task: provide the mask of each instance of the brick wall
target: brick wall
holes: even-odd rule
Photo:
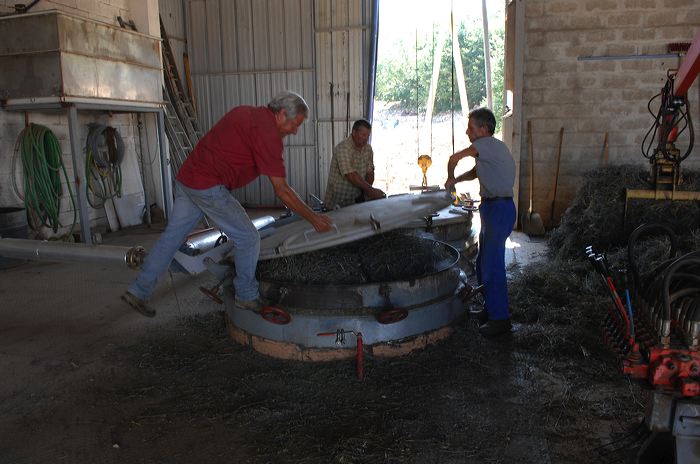
[[[536,186],[534,190],[535,208],[547,222],[551,205],[559,131],[563,126],[564,134],[560,176],[555,217],[563,213],[573,197],[580,183],[582,173],[602,164],[604,133],[608,132],[609,164],[633,163],[647,168],[648,164],[641,154],[641,143],[653,120],[647,109],[647,102],[661,90],[666,80],[666,70],[679,67],[679,60],[674,57],[647,59],[611,59],[615,55],[658,55],[667,53],[667,44],[675,42],[690,42],[700,27],[700,3],[696,0],[515,0],[525,3],[525,36],[523,94],[523,120],[521,160],[526,162],[527,133],[525,123],[532,122]],[[694,119],[695,132],[700,133],[699,83],[695,82],[689,92],[691,113]],[[700,170],[700,154],[693,153],[681,166]],[[521,186],[527,186],[527,168],[523,165],[520,178]],[[522,188],[520,205],[526,205],[527,188]],[[580,57],[598,57],[581,61]]]

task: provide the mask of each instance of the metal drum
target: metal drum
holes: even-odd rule
[[[444,242],[452,246],[460,252],[464,260],[470,260],[476,256],[478,249],[478,238],[472,226],[473,212],[458,206],[448,206],[431,215],[409,222],[399,230],[403,232]]]
[[[357,353],[356,341],[360,338],[366,349],[376,356],[395,356],[405,354],[451,335],[453,321],[463,313],[464,305],[459,295],[467,279],[458,266],[460,254],[453,246],[435,240],[414,238],[395,232],[396,240],[421,240],[435,257],[429,272],[413,274],[402,272],[399,280],[385,275],[380,279],[361,283],[339,284],[324,282],[310,284],[298,281],[291,271],[288,279],[260,280],[261,295],[272,303],[259,313],[236,307],[231,293],[224,297],[231,336],[237,341],[265,354],[280,358],[315,361],[352,357]]]

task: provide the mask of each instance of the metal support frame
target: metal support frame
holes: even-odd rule
[[[166,149],[167,143],[167,139],[165,135],[165,119],[164,110],[161,108],[157,113],[158,136],[162,185],[164,206],[166,219],[171,217],[173,206],[172,179],[170,165],[171,161],[168,154],[170,152]]]
[[[698,30],[694,38],[683,62],[676,76],[674,92],[676,96],[681,95],[685,95],[697,76],[700,72],[700,30]]]
[[[661,446],[673,446],[673,450],[665,448],[666,452],[675,454],[675,463],[680,464],[686,464],[695,463],[700,457],[700,403],[692,399],[677,397],[667,392],[655,391],[652,395],[647,407],[645,418],[646,425],[652,434],[647,441],[646,446],[641,447],[635,462],[656,462],[648,460],[647,451],[653,448],[652,443],[656,440],[665,436],[666,440],[659,442]],[[672,441],[668,440],[670,435],[674,437]]]
[[[7,111],[51,111],[62,110],[67,111],[69,133],[74,174],[78,200],[77,205],[82,240],[85,244],[92,245],[92,239],[88,209],[87,194],[84,187],[86,182],[84,170],[80,168],[85,163],[85,155],[78,137],[78,111],[106,111],[124,113],[155,113],[157,117],[157,136],[159,145],[162,188],[166,218],[170,217],[173,202],[172,195],[172,179],[169,167],[170,162],[166,146],[163,109],[162,103],[140,102],[130,102],[126,101],[69,97],[43,97],[37,98],[9,99],[3,102],[1,108]]]
[[[626,228],[627,223],[627,214],[629,202],[630,199],[666,200],[679,201],[700,201],[700,191],[682,191],[673,189],[671,190],[662,190],[658,188],[654,189],[626,189],[625,206],[624,205],[623,223]]]

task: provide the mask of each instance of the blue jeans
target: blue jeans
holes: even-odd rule
[[[175,196],[173,209],[166,228],[148,254],[138,275],[129,288],[129,292],[141,299],[148,299],[154,291],[160,277],[168,267],[173,257],[188,235],[205,214],[211,220],[215,222],[218,226],[234,244],[233,255],[236,271],[233,283],[237,298],[244,300],[255,300],[258,296],[259,289],[255,274],[260,248],[260,236],[243,207],[222,184],[203,190],[191,189],[175,181]]]
[[[515,206],[512,199],[503,199],[491,201],[483,201],[480,207],[481,227],[479,238],[479,249],[476,261],[476,268],[478,283],[484,285],[484,306],[490,320],[501,320],[509,318],[509,307],[505,266],[505,243],[512,231],[516,219]]]

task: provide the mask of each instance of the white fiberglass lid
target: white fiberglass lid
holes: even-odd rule
[[[278,258],[317,250],[351,242],[398,228],[417,218],[422,218],[449,205],[454,200],[445,190],[415,194],[404,194],[352,205],[326,213],[333,221],[333,227],[329,232],[319,233],[306,220],[299,220],[274,228],[274,232],[261,239],[260,260]]]

